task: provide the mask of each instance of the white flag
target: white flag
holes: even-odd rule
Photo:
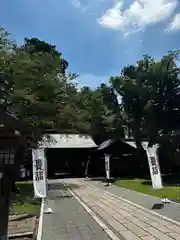
[[[159,189],[163,188],[161,175],[159,163],[157,155],[157,151],[158,145],[156,144],[151,147],[148,147],[148,144],[143,144],[143,148],[144,148],[147,154],[149,166],[151,178],[152,183],[152,187],[155,189]]]
[[[105,162],[106,176],[108,180],[110,177],[110,156],[109,155],[105,155]]]
[[[36,198],[45,198],[47,197],[46,180],[46,161],[44,151],[44,149],[32,149],[33,168],[33,178],[34,190],[34,194]]]

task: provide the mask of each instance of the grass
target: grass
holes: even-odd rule
[[[125,180],[118,180],[114,182],[115,185],[129,189],[146,194],[147,194],[161,198],[165,198],[166,197],[172,200],[179,201],[180,201],[180,186],[175,185],[167,186],[166,186],[162,189],[160,189],[156,190],[152,188],[151,181],[150,181],[143,179],[129,179]]]
[[[35,215],[39,215],[40,210],[40,206],[41,202],[40,199],[35,199],[34,196],[33,183],[31,182],[18,182],[17,184],[16,182],[16,187],[19,189],[20,193],[12,193],[11,202],[11,207],[10,214],[24,214]]]

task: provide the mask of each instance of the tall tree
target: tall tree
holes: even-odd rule
[[[6,109],[25,121],[34,126],[42,128],[58,128],[65,131],[71,131],[74,127],[76,120],[73,116],[72,110],[77,108],[72,101],[77,94],[76,87],[72,84],[71,80],[76,77],[76,74],[66,74],[66,69],[68,65],[67,61],[63,59],[62,54],[57,51],[55,47],[38,39],[25,39],[25,43],[23,46],[19,46],[11,44],[11,39],[4,29],[1,29],[0,34],[0,102],[1,106],[3,105]],[[73,119],[70,120],[70,112]]]
[[[7,104],[8,106],[8,102],[7,98],[8,94],[12,92],[12,88],[13,82],[11,75],[11,67],[12,63],[11,59],[12,59],[13,46],[13,42],[10,36],[10,35],[4,28],[0,27],[0,107],[6,108]]]
[[[61,71],[64,75],[69,63],[63,58],[62,59],[62,54],[57,50],[55,45],[52,45],[44,41],[40,40],[37,38],[25,38],[25,42],[23,46],[22,47],[26,52],[32,55],[35,54],[47,54],[49,58],[51,56],[51,62],[50,59],[46,62],[50,67],[54,67],[54,61],[52,61],[54,59],[57,64],[59,64],[58,69],[59,71],[61,68]]]
[[[102,143],[101,142],[110,138],[118,138],[124,135],[124,133],[121,122],[119,107],[116,97],[110,87],[105,84],[103,84],[95,89],[91,89],[87,87],[82,88],[79,93],[79,104],[83,112],[83,118],[88,130],[93,137],[97,143]]]
[[[111,78],[111,83],[112,85],[122,97],[122,102],[124,118],[136,141],[137,146],[141,148],[141,140],[144,136],[149,139],[149,144],[151,145],[157,141],[157,135],[164,133],[169,133],[175,130],[179,127],[180,113],[180,97],[179,92],[180,82],[178,77],[179,69],[175,63],[175,56],[172,52],[163,57],[160,61],[155,61],[152,57],[146,56],[135,65],[128,66],[123,69],[121,76]]]

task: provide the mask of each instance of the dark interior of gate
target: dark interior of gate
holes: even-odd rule
[[[113,177],[142,176],[143,174],[148,172],[148,168],[147,159],[143,155],[145,154],[139,152],[132,141],[129,141],[121,139],[115,139],[117,140],[110,139],[104,142],[98,146],[94,143],[93,139],[89,136],[84,136],[69,134],[71,135],[55,134],[51,134],[51,142],[49,142],[47,147],[43,146],[46,150],[45,151],[47,162],[48,178],[54,178],[77,177],[85,177],[86,173],[86,169],[88,169],[87,174],[90,177],[106,177],[105,166],[105,156],[106,154],[110,156],[110,176]],[[143,163],[142,165],[142,158],[144,159]],[[141,163],[140,164],[139,159],[141,159]]]
[[[93,150],[92,149],[80,148],[49,148],[51,149],[46,149],[46,153],[48,168],[48,178],[57,177],[57,178],[70,177],[84,177],[86,167],[88,159],[88,158]]]
[[[133,141],[127,141],[120,139],[112,140],[114,139],[110,139],[100,144],[96,151],[92,152],[91,159],[91,163],[89,167],[89,173],[96,176],[105,176],[105,160],[104,155],[106,154],[110,156],[110,176],[113,178],[134,177],[143,177],[148,175],[149,173],[148,163],[146,155],[144,151],[137,150],[137,148],[132,145],[131,147],[131,143]]]
[[[145,159],[142,153],[140,153],[134,148],[120,140],[114,141],[104,145],[104,147],[94,148],[54,148],[46,149],[46,154],[48,166],[48,178],[82,177],[85,177],[85,173],[87,164],[89,158],[88,171],[88,177],[106,177],[104,154],[109,154],[111,157],[110,163],[110,167],[111,177],[122,177],[137,176],[141,177],[145,174],[148,174],[148,168],[147,159]],[[143,165],[139,163],[139,159],[143,160],[141,159],[144,158],[144,163]]]

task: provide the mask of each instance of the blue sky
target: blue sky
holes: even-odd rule
[[[179,0],[128,0],[124,1],[120,0],[0,0],[1,5],[0,12],[0,24],[8,30],[17,43],[22,43],[25,37],[37,37],[50,43],[56,45],[58,49],[69,62],[69,71],[78,73],[81,76],[77,79],[80,85],[87,85],[94,87],[98,85],[102,82],[107,82],[109,76],[118,75],[125,64],[134,63],[143,55],[147,53],[158,59],[169,50],[180,49],[180,4]]]

